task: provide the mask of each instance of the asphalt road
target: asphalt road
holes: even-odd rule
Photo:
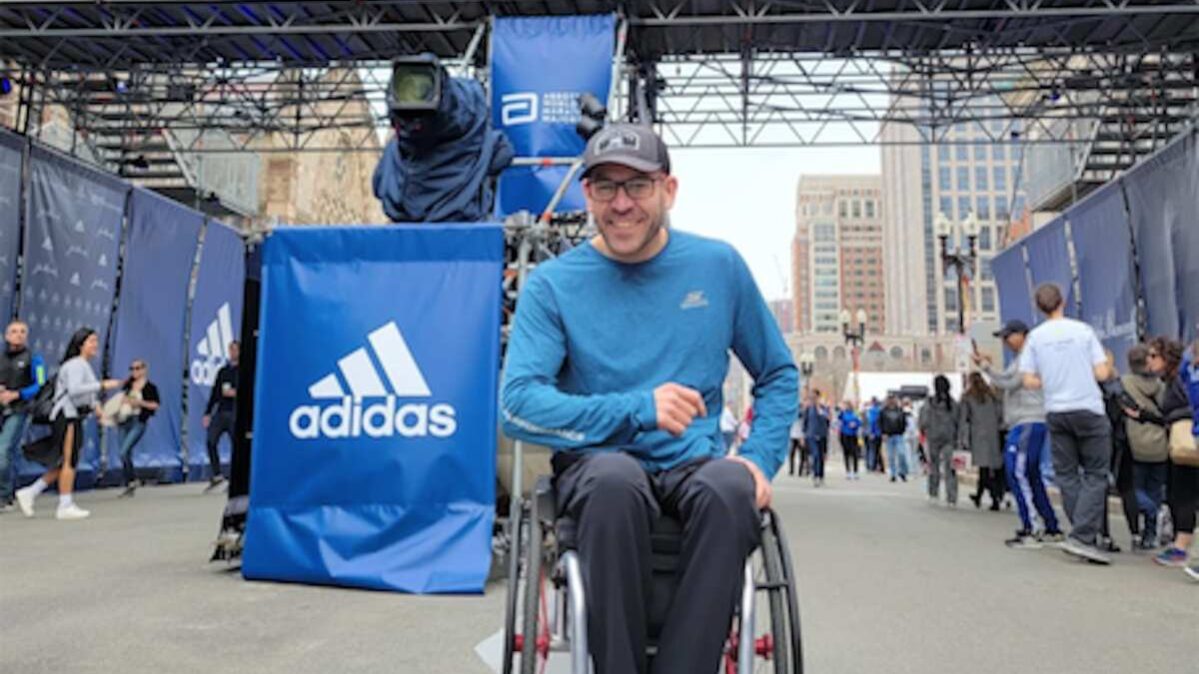
[[[189,485],[142,489],[134,500],[116,500],[114,491],[81,494],[80,501],[94,516],[82,522],[53,521],[53,500],[44,496],[33,521],[16,514],[0,515],[0,672],[63,674],[88,673],[363,673],[402,672],[469,674],[493,671],[483,660],[502,623],[504,587],[493,584],[483,596],[430,597],[243,581],[236,571],[207,561],[224,498]],[[1145,555],[1121,554],[1110,568],[1074,562],[1058,550],[1015,551],[1001,545],[1015,525],[1015,515],[928,505],[918,484],[890,484],[875,476],[851,483],[834,471],[824,489],[785,475],[776,481],[776,507],[787,526],[798,572],[808,672],[838,674],[873,672],[935,674],[974,670],[1039,671],[1067,674],[1180,672],[1199,669],[1199,587],[1176,570],[1156,568]]]

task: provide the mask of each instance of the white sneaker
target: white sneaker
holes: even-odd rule
[[[90,516],[90,512],[81,508],[72,502],[70,505],[64,507],[60,506],[57,510],[56,515],[56,519],[61,520],[75,520],[84,519]]]
[[[24,488],[16,491],[15,496],[18,506],[25,517],[34,517],[34,512],[33,507],[35,496],[29,488]]]

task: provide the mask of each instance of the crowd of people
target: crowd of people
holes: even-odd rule
[[[1199,416],[1199,340],[1189,348],[1169,337],[1157,337],[1129,349],[1123,375],[1090,326],[1065,316],[1061,289],[1048,283],[1037,289],[1036,302],[1046,318],[1035,330],[1015,319],[996,333],[1012,355],[1009,364],[1000,370],[985,356],[975,354],[976,370],[965,377],[963,395],[955,399],[948,377],[936,376],[931,394],[922,400],[872,399],[859,409],[851,401],[830,405],[819,390],[805,388],[797,420],[792,425],[788,475],[810,477],[814,486],[823,487],[831,438],[841,448],[847,480],[860,480],[860,471],[888,473],[893,483],[919,471],[926,477],[928,501],[957,507],[959,474],[969,466],[977,470],[977,483],[969,498],[975,507],[999,511],[1014,506],[1020,524],[1006,546],[1033,550],[1051,544],[1076,557],[1097,564],[1110,564],[1111,554],[1123,551],[1109,528],[1109,495],[1118,497],[1134,551],[1150,553],[1159,565],[1182,568],[1199,581],[1199,555],[1188,565],[1199,504],[1199,454],[1195,423]],[[1049,494],[1056,485],[1065,517],[1059,517]]]
[[[5,344],[0,356],[0,514],[20,510],[26,517],[33,517],[36,498],[55,485],[59,501],[55,514],[57,520],[79,520],[91,515],[74,501],[75,476],[84,444],[83,422],[90,414],[114,431],[122,465],[123,498],[133,497],[139,484],[135,467],[135,452],[161,402],[158,388],[149,378],[149,363],[144,359],[133,359],[126,379],[98,379],[93,367],[99,352],[99,338],[95,330],[84,326],[73,334],[54,374],[49,374],[44,357],[29,350],[29,327],[22,320],[11,321],[4,333]],[[211,472],[209,490],[224,481],[217,449],[222,434],[232,434],[237,371],[237,350],[235,342],[230,346],[231,361],[220,371],[203,419],[208,431],[208,450]],[[21,489],[16,489],[16,458],[18,453],[47,469],[39,478]],[[106,402],[103,395],[112,392]]]

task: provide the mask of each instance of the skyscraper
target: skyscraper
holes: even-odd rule
[[[887,314],[884,306],[881,184],[879,176],[827,175],[801,175],[797,191],[796,230],[792,246],[793,295],[795,307],[795,323],[800,332],[838,333],[841,329],[839,313],[844,308],[865,310],[868,316],[867,331],[877,333],[885,332],[887,325]]]
[[[972,214],[979,224],[977,273],[971,284],[970,321],[998,322],[998,300],[990,265],[991,257],[1001,249],[1012,213],[1023,213],[1024,199],[1020,171],[1022,148],[1018,142],[996,142],[992,139],[1010,140],[1011,122],[1003,119],[961,122],[946,130],[938,130],[936,143],[920,142],[929,136],[908,125],[888,124],[882,131],[884,246],[886,253],[886,308],[892,330],[900,334],[933,334],[956,331],[959,302],[956,275],[942,268],[940,244],[935,229],[939,213],[951,222],[960,223]]]

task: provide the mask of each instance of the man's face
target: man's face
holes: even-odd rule
[[[12,323],[6,328],[5,335],[5,339],[8,345],[14,349],[26,347],[28,333],[28,328],[22,323]]]
[[[641,261],[640,255],[651,247],[653,241],[665,224],[666,215],[673,205],[677,190],[677,178],[660,173],[647,174],[620,165],[601,165],[593,170],[584,184],[588,208],[593,215],[599,232],[609,252],[618,260]]]
[[[236,341],[229,344],[229,360],[234,363],[238,362],[239,354],[239,345]]]
[[[1014,352],[1019,352],[1023,347],[1026,336],[1021,333],[1014,333],[1007,336],[1004,341],[1008,348]]]

